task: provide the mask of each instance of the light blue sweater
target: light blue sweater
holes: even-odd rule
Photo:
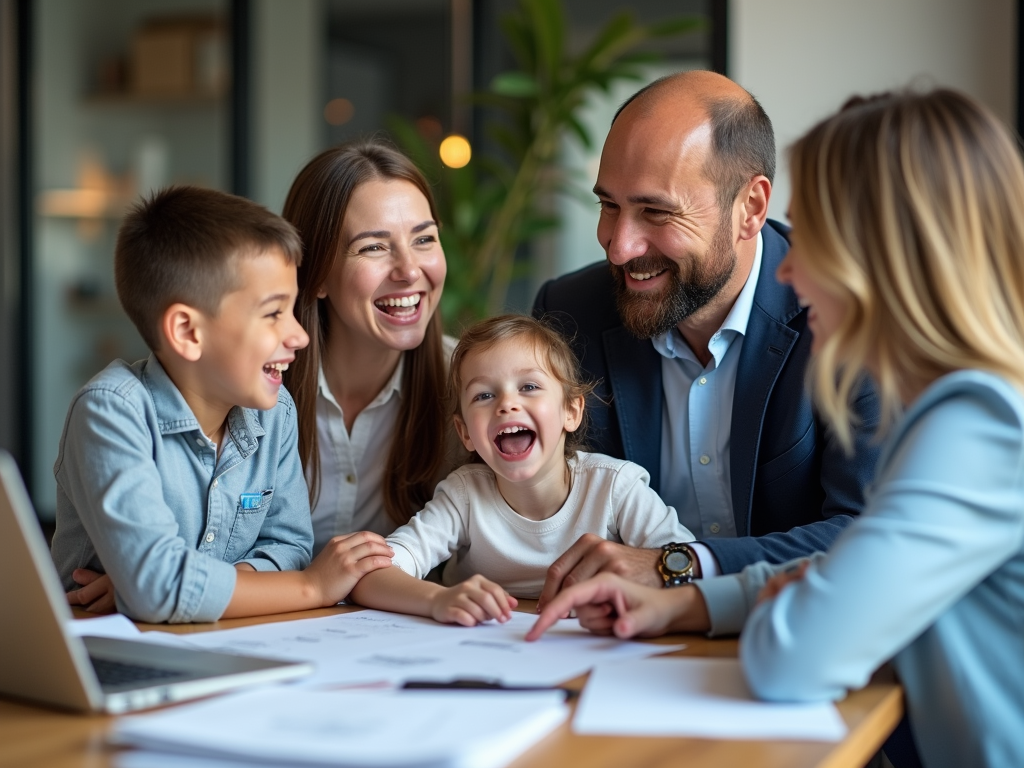
[[[888,439],[864,513],[840,537],[827,555],[817,555],[803,580],[785,589],[776,599],[754,608],[757,592],[770,575],[787,567],[757,564],[736,575],[708,580],[699,586],[708,603],[714,634],[736,632],[742,625],[741,658],[751,690],[764,699],[798,701],[842,698],[847,689],[863,686],[877,667],[891,658],[906,691],[908,711],[921,758],[928,768],[975,766],[1024,767],[1024,397],[997,375],[963,370],[936,381],[912,406]]]

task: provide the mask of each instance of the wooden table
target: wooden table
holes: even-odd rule
[[[563,768],[574,765],[589,768],[717,768],[721,766],[762,766],[766,768],[796,768],[815,766],[822,768],[860,768],[873,756],[903,715],[902,690],[885,671],[876,674],[870,685],[849,695],[837,705],[851,732],[840,743],[773,741],[724,741],[697,739],[577,736],[571,732],[568,721],[517,759],[509,768]],[[115,750],[104,743],[112,717],[71,714],[0,699],[0,768],[105,768],[112,766]],[[183,625],[139,625],[143,632],[154,629],[182,633],[216,630],[269,622],[334,615],[355,609],[340,607],[250,619],[225,620],[211,624]],[[678,635],[650,641],[663,644],[685,642],[687,648],[672,655],[708,657],[736,657],[737,640],[712,640],[696,635]],[[569,682],[569,687],[582,688],[587,677],[583,676]],[[521,609],[532,610],[532,603],[522,600]]]

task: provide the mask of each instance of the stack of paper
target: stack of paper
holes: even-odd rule
[[[510,685],[552,685],[577,677],[601,662],[641,658],[671,651],[681,647],[622,641],[615,638],[595,636],[583,629],[575,619],[561,621],[536,642],[528,643],[522,638],[537,618],[533,615],[513,612],[511,620],[503,624],[492,622],[470,628],[436,623],[428,619],[370,610],[328,617],[258,625],[229,630],[163,637],[168,641],[208,650],[315,663],[316,671],[299,684],[305,687],[349,685],[380,681],[396,684],[409,680],[447,680],[465,678],[495,680]]]
[[[280,687],[244,692],[150,714],[123,718],[116,723],[111,739],[114,743],[143,748],[143,752],[124,752],[118,759],[121,768],[151,768],[183,764],[175,757],[202,758],[211,766],[222,760],[268,765],[397,768],[497,768],[508,763],[566,719],[568,712],[560,692],[398,692],[364,693],[317,691]]]
[[[753,698],[744,680],[738,660],[710,658],[671,658],[634,661],[597,666],[591,674],[576,712],[572,730],[578,733],[647,736],[683,736],[701,738],[734,739],[838,741],[846,735],[847,727],[832,703],[786,704],[759,701]]]

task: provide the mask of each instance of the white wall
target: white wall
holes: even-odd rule
[[[251,197],[275,212],[280,213],[289,188],[297,173],[322,146],[324,100],[322,73],[327,33],[325,10],[319,0],[256,0],[253,9],[253,96],[254,136],[252,157],[253,167],[253,187]]]
[[[909,85],[957,87],[980,100],[1011,126],[1015,124],[1016,3],[1011,0],[745,0],[730,0],[730,75],[759,99],[773,121],[779,153],[779,169],[771,203],[771,216],[783,219],[790,192],[784,149],[817,121],[834,111],[853,93],[867,93]]]

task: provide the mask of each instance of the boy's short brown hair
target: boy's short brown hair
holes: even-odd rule
[[[232,261],[237,257],[260,254],[278,248],[286,259],[297,266],[301,264],[301,241],[295,229],[285,220],[250,200],[215,190],[189,186],[175,186],[162,190],[132,206],[118,232],[114,263],[116,289],[123,308],[150,349],[155,350],[161,346],[160,321],[168,306],[179,302],[195,308],[210,316],[216,315],[224,295],[239,288]]]

